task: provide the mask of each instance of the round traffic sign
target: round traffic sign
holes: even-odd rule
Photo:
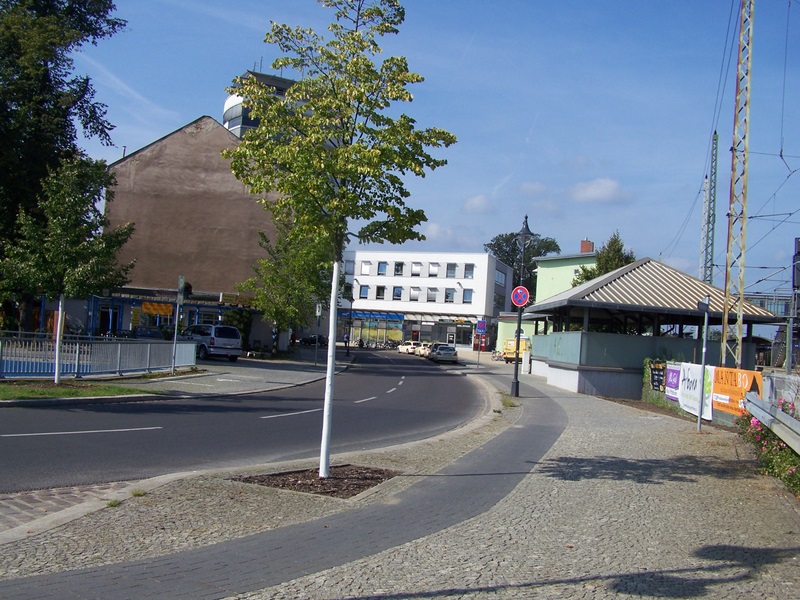
[[[512,292],[511,298],[514,305],[520,307],[524,306],[528,302],[529,298],[529,293],[526,287],[522,286],[517,286]]]

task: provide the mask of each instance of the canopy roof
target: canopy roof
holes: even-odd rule
[[[559,317],[563,319],[583,319],[587,309],[590,322],[624,321],[629,316],[638,320],[644,316],[663,325],[673,324],[698,325],[703,323],[704,314],[698,307],[698,302],[710,296],[709,323],[721,324],[725,295],[724,291],[648,257],[635,262],[543,300],[525,309],[525,319],[530,320],[548,317]],[[774,313],[746,301],[743,306],[743,321],[747,324],[771,324],[782,322]],[[736,305],[729,310],[729,321],[736,321]]]

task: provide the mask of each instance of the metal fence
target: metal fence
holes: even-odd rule
[[[60,371],[63,376],[84,377],[99,375],[135,373],[171,369],[173,365],[173,341],[135,340],[70,336],[62,340],[60,356]],[[13,334],[13,336],[0,336],[0,378],[55,377],[55,340],[48,334]],[[196,345],[192,342],[178,342],[175,346],[175,367],[190,367],[196,364]]]

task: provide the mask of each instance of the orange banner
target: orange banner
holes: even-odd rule
[[[142,312],[149,314],[160,315],[168,316],[174,314],[174,307],[170,304],[162,303],[146,302],[142,302]]]
[[[740,416],[744,411],[744,398],[746,393],[751,391],[757,393],[760,398],[763,387],[762,372],[730,368],[716,367],[714,370],[712,396],[713,400],[713,409]]]

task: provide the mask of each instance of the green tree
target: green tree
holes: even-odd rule
[[[535,302],[537,258],[552,254],[560,254],[560,248],[555,239],[534,234],[525,247],[525,253],[524,276],[521,284],[527,288],[533,301]],[[521,251],[516,238],[517,233],[503,233],[493,237],[490,242],[484,244],[484,250],[496,257],[500,261],[514,269],[515,280],[519,286]]]
[[[633,251],[626,251],[618,231],[616,231],[609,239],[596,253],[596,265],[593,267],[579,266],[579,271],[572,282],[573,287],[590,280],[615,270],[621,267],[636,261],[636,257]]]
[[[56,347],[58,352],[63,314],[63,302],[65,298],[81,298],[100,293],[104,289],[126,285],[133,263],[118,265],[117,254],[133,233],[133,224],[128,224],[107,231],[108,221],[98,207],[101,201],[110,202],[114,196],[109,190],[114,186],[114,177],[107,169],[106,163],[85,158],[77,158],[64,162],[60,169],[45,178],[37,206],[42,217],[34,218],[23,210],[18,213],[17,222],[19,237],[14,243],[5,243],[2,267],[7,284],[14,290],[28,290],[59,301],[59,309]],[[56,383],[59,383],[59,372],[56,368]]]
[[[116,9],[112,0],[0,0],[0,248],[11,246],[19,235],[17,216],[22,209],[33,220],[41,217],[37,202],[41,196],[42,184],[50,172],[57,170],[61,161],[78,156],[77,135],[79,126],[86,136],[97,136],[105,144],[111,144],[109,133],[113,126],[106,120],[106,106],[94,100],[95,93],[88,77],[73,75],[73,54],[86,44],[94,44],[124,28],[125,21],[109,16]]]
[[[285,54],[271,63],[274,70],[292,69],[303,76],[281,96],[252,77],[240,80],[232,92],[242,95],[253,116],[260,120],[257,128],[248,132],[240,144],[225,154],[231,159],[233,173],[255,193],[278,192],[277,200],[263,202],[276,218],[292,223],[299,236],[325,244],[332,265],[329,337],[335,340],[339,266],[346,243],[351,236],[362,242],[401,242],[425,237],[415,229],[426,220],[423,210],[408,207],[404,176],[420,176],[447,163],[429,153],[428,149],[446,147],[456,142],[455,136],[439,128],[418,129],[413,118],[392,108],[396,103],[412,101],[409,85],[423,81],[421,75],[410,72],[406,58],[397,56],[376,60],[381,51],[378,40],[381,36],[397,33],[406,13],[397,0],[318,0],[325,7],[334,10],[335,20],[328,28],[328,39],[309,29],[274,23],[264,39]],[[328,442],[336,346],[329,344],[320,475],[328,477]],[[355,232],[348,231],[351,223],[358,225]]]
[[[254,306],[263,311],[266,320],[275,323],[278,330],[282,331],[294,325],[308,324],[315,316],[316,302],[326,297],[326,290],[330,288],[331,263],[327,246],[300,236],[297,232],[279,226],[275,241],[269,240],[263,232],[259,233],[261,247],[267,252],[267,257],[260,260],[253,268],[255,275],[239,286],[239,290],[254,293]]]

